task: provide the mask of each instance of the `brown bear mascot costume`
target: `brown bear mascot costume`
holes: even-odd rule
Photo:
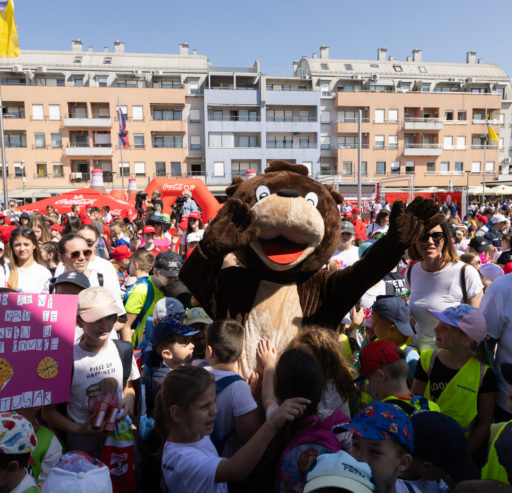
[[[406,210],[402,202],[395,203],[391,212],[389,232],[374,244],[366,256],[352,266],[332,273],[323,268],[336,249],[340,235],[340,214],[337,206],[343,199],[337,192],[308,177],[306,166],[290,164],[282,161],[272,161],[263,174],[245,181],[238,176],[226,191],[228,199],[206,230],[202,240],[182,267],[180,277],[201,305],[214,318],[233,318],[246,327],[244,350],[240,362],[240,372],[248,378],[256,366],[256,348],[260,338],[268,338],[280,352],[304,325],[316,325],[335,329],[343,318],[367,290],[376,283],[395,266],[408,246],[416,241],[423,231],[423,221],[437,212],[433,204],[418,197]],[[221,268],[225,255],[233,251],[243,267]]]

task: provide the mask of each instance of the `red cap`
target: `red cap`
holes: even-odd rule
[[[352,216],[351,212],[344,212],[343,215],[343,217],[350,217]]]
[[[354,214],[358,214],[360,213],[360,209],[356,206],[355,205],[352,209],[352,213]]]
[[[63,227],[61,225],[57,224],[53,224],[50,228],[52,230],[61,232],[63,231]]]
[[[188,223],[188,216],[184,216],[178,226],[180,226],[178,227],[184,231],[188,230],[187,229]]]
[[[0,212],[0,218],[5,218],[6,217],[4,213],[2,212]]]
[[[195,211],[193,212],[191,212],[188,218],[189,219],[193,218],[196,219],[201,220],[201,214]]]
[[[94,226],[93,221],[88,217],[86,217],[81,221],[82,225],[87,225]]]
[[[487,217],[484,216],[480,214],[479,213],[476,217],[476,221],[477,220],[484,223],[485,224],[487,224],[488,220]]]
[[[507,274],[511,273],[512,271],[512,262],[509,262],[503,266],[504,273]]]
[[[8,243],[10,239],[11,233],[14,229],[17,229],[17,227],[13,225],[3,225],[1,226],[0,227],[0,239],[4,244]]]
[[[156,234],[156,231],[154,227],[149,225],[148,225],[143,228],[143,234],[151,233]]]
[[[402,358],[398,351],[398,347],[394,342],[387,340],[378,340],[364,346],[360,353],[359,359],[360,367],[359,376],[357,380],[360,380],[367,377],[371,372]]]
[[[113,249],[112,254],[113,258],[116,260],[121,260],[132,257],[132,253],[127,245],[121,245]]]

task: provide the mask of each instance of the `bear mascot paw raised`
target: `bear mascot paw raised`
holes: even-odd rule
[[[436,209],[419,197],[406,209],[401,201],[395,203],[391,213],[388,233],[376,242],[363,258],[350,267],[332,272],[324,268],[337,247],[340,236],[341,225],[338,205],[343,199],[337,192],[308,177],[306,166],[290,164],[282,161],[271,161],[264,174],[244,181],[238,176],[226,190],[228,199],[214,219],[206,229],[202,240],[182,267],[180,278],[213,319],[232,318],[243,324],[246,330],[245,342],[240,364],[240,371],[247,379],[256,367],[256,349],[260,338],[268,338],[280,352],[304,325],[316,325],[335,329],[343,318],[367,290],[395,267],[407,247],[422,235],[425,216],[435,215]],[[224,256],[233,251],[242,266],[222,268]]]

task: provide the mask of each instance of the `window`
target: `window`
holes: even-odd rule
[[[36,163],[36,177],[39,178],[43,178],[47,177],[47,163],[43,163],[41,161],[40,163]]]
[[[342,136],[338,136],[337,140],[338,144],[338,148],[357,148],[358,146],[358,142],[357,135],[340,135]]]
[[[135,121],[142,121],[144,120],[143,113],[143,106],[138,105],[136,106],[132,106],[132,119]]]
[[[145,176],[145,162],[135,162],[134,164],[134,168],[135,176]]]
[[[485,173],[494,173],[494,162],[485,162]]]
[[[190,139],[190,149],[193,150],[200,150],[201,148],[201,137],[199,136],[191,136]]]
[[[190,110],[190,122],[192,123],[196,123],[200,122],[200,110],[195,109],[191,109],[193,110]]]
[[[348,176],[346,175],[352,175],[352,162],[350,161],[343,161],[342,166],[342,175]]]
[[[134,147],[136,148],[143,149],[145,146],[145,138],[144,134],[134,134],[134,141],[133,139]]]
[[[387,174],[386,173],[386,162],[379,161],[377,162],[376,163],[376,174],[381,175]]]
[[[457,136],[456,139],[456,149],[460,150],[464,150],[466,147],[466,137],[464,136]]]
[[[200,91],[199,86],[199,79],[189,79],[189,86],[190,94],[199,94]]]
[[[106,75],[96,75],[95,78],[96,82],[98,87],[107,87],[108,85],[108,76]]]
[[[43,133],[36,133],[35,136],[35,148],[44,148],[46,147],[45,138],[45,134]]]
[[[463,171],[463,162],[455,161],[454,164],[454,172],[457,172],[462,173]]]
[[[505,115],[504,113],[500,113],[499,122],[500,125],[503,125],[505,122]]]
[[[181,175],[181,162],[171,162],[171,175],[174,177],[180,177]]]
[[[64,172],[63,163],[53,163],[52,165],[52,169],[53,177],[55,178],[60,177],[64,177]]]
[[[213,176],[218,177],[222,177],[225,175],[224,166],[224,162],[222,161],[214,161],[213,166]]]
[[[443,142],[443,148],[449,150],[449,149],[453,149],[453,137],[451,136],[445,136]]]
[[[330,96],[331,94],[331,86],[330,81],[321,81],[319,82],[320,88],[321,96]]]
[[[25,177],[25,170],[24,165],[20,162],[15,162],[13,163],[15,172],[15,177],[21,178],[19,177]]]
[[[449,173],[449,162],[445,161],[444,161],[440,163],[440,171],[442,174],[446,174]]]
[[[321,63],[321,69],[324,70],[328,70],[328,64],[324,63]]]
[[[480,173],[481,167],[481,163],[478,161],[473,161],[472,163],[471,172],[474,173]]]
[[[426,173],[427,175],[431,175],[435,174],[436,169],[435,166],[435,162],[427,162],[426,165]]]
[[[103,64],[111,64],[112,62],[112,57],[104,57],[103,62]]]
[[[452,110],[449,110],[445,111],[445,120],[448,121],[453,121],[454,117],[454,111]]]
[[[402,72],[403,70],[401,65],[393,65],[394,70],[397,72]]]
[[[43,105],[37,104],[33,104],[32,107],[32,119],[35,120],[44,120],[44,109]]]
[[[398,161],[392,161],[390,164],[390,170],[391,174],[400,174],[400,162]]]
[[[379,68],[379,64],[375,63],[371,63],[370,66],[372,68]]]
[[[166,175],[166,163],[164,162],[155,162],[155,173],[157,177],[165,177]]]
[[[354,111],[338,111],[338,121],[341,122],[356,122],[357,120],[357,113]]]
[[[310,146],[309,138],[307,137],[301,137],[299,140],[299,147],[302,148],[309,148]]]
[[[396,135],[392,135],[388,136],[388,148],[391,149],[397,149],[398,147],[398,136]]]
[[[421,83],[421,92],[430,92],[430,83]]]
[[[82,61],[82,57],[80,56],[75,56],[73,62],[74,63],[81,63]]]
[[[320,138],[321,144],[320,146],[321,150],[329,150],[330,148],[330,136],[321,136]]]
[[[376,135],[375,138],[375,148],[378,149],[384,149],[385,145],[385,136],[383,135]]]
[[[118,109],[124,114],[126,119],[128,118],[128,107],[125,105],[122,105],[118,106]]]
[[[363,176],[367,176],[368,173],[367,168],[367,161],[362,161],[361,164],[361,173]]]
[[[291,86],[288,84],[283,84],[282,87],[282,91],[289,91],[291,90]]]
[[[321,111],[320,115],[321,117],[321,123],[330,123],[331,121],[331,116],[330,111]]]
[[[213,110],[212,113],[212,117],[211,119],[215,121],[222,121],[223,119],[223,114],[222,110]]]
[[[465,111],[458,111],[457,113],[457,117],[458,121],[466,121],[467,119],[467,112]]]
[[[5,147],[9,147],[18,148],[26,147],[26,132],[12,132],[6,131],[4,134],[4,143]]]
[[[49,105],[49,119],[52,120],[59,120],[61,119],[60,112],[60,105]]]
[[[259,139],[258,136],[252,135],[237,135],[235,136],[234,137],[234,147],[240,147],[244,148],[255,147],[260,147],[259,143]],[[223,141],[224,143],[224,138]]]
[[[119,163],[120,172],[120,176],[128,177],[130,174],[130,166],[128,162],[123,162]]]
[[[82,75],[74,75],[70,77],[69,80],[70,85],[80,87],[84,86],[84,76]]]
[[[403,92],[409,92],[411,87],[411,82],[406,82],[400,81],[398,84],[398,88]]]
[[[174,135],[158,135],[152,134],[152,143],[153,147],[158,148],[183,148],[183,140],[182,136]]]
[[[93,139],[94,147],[110,147],[112,146],[111,141],[111,135],[110,131],[94,131],[93,134]]]
[[[427,71],[426,67],[424,66],[418,66],[419,71],[422,73],[426,73]]]
[[[414,174],[415,172],[415,162],[413,161],[407,161],[405,164],[405,170],[406,174]]]
[[[153,120],[175,121],[182,120],[182,109],[152,109]]]
[[[60,133],[52,133],[51,136],[51,144],[52,148],[62,148],[62,138]]]
[[[375,123],[384,123],[385,119],[385,110],[383,109],[376,109],[375,112]]]
[[[353,68],[352,64],[344,64],[346,70],[353,70]]]
[[[397,123],[398,121],[398,110],[396,109],[390,109],[388,112],[388,119],[390,123]]]

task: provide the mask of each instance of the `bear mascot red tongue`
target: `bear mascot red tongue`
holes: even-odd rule
[[[180,277],[198,301],[214,319],[231,318],[245,325],[246,335],[240,366],[241,373],[247,378],[256,367],[256,348],[260,338],[268,338],[280,352],[304,325],[318,325],[334,329],[365,292],[393,268],[409,245],[417,240],[423,231],[422,216],[435,214],[435,207],[425,212],[421,196],[406,209],[401,202],[395,203],[391,214],[388,234],[376,242],[365,257],[349,268],[333,272],[323,268],[336,249],[340,235],[340,216],[337,204],[342,202],[342,197],[330,187],[326,187],[309,177],[306,166],[290,164],[282,161],[272,161],[263,174],[244,182],[239,176],[227,190],[228,200],[207,228],[202,240],[181,268]],[[222,269],[223,258],[232,251],[243,266]]]

